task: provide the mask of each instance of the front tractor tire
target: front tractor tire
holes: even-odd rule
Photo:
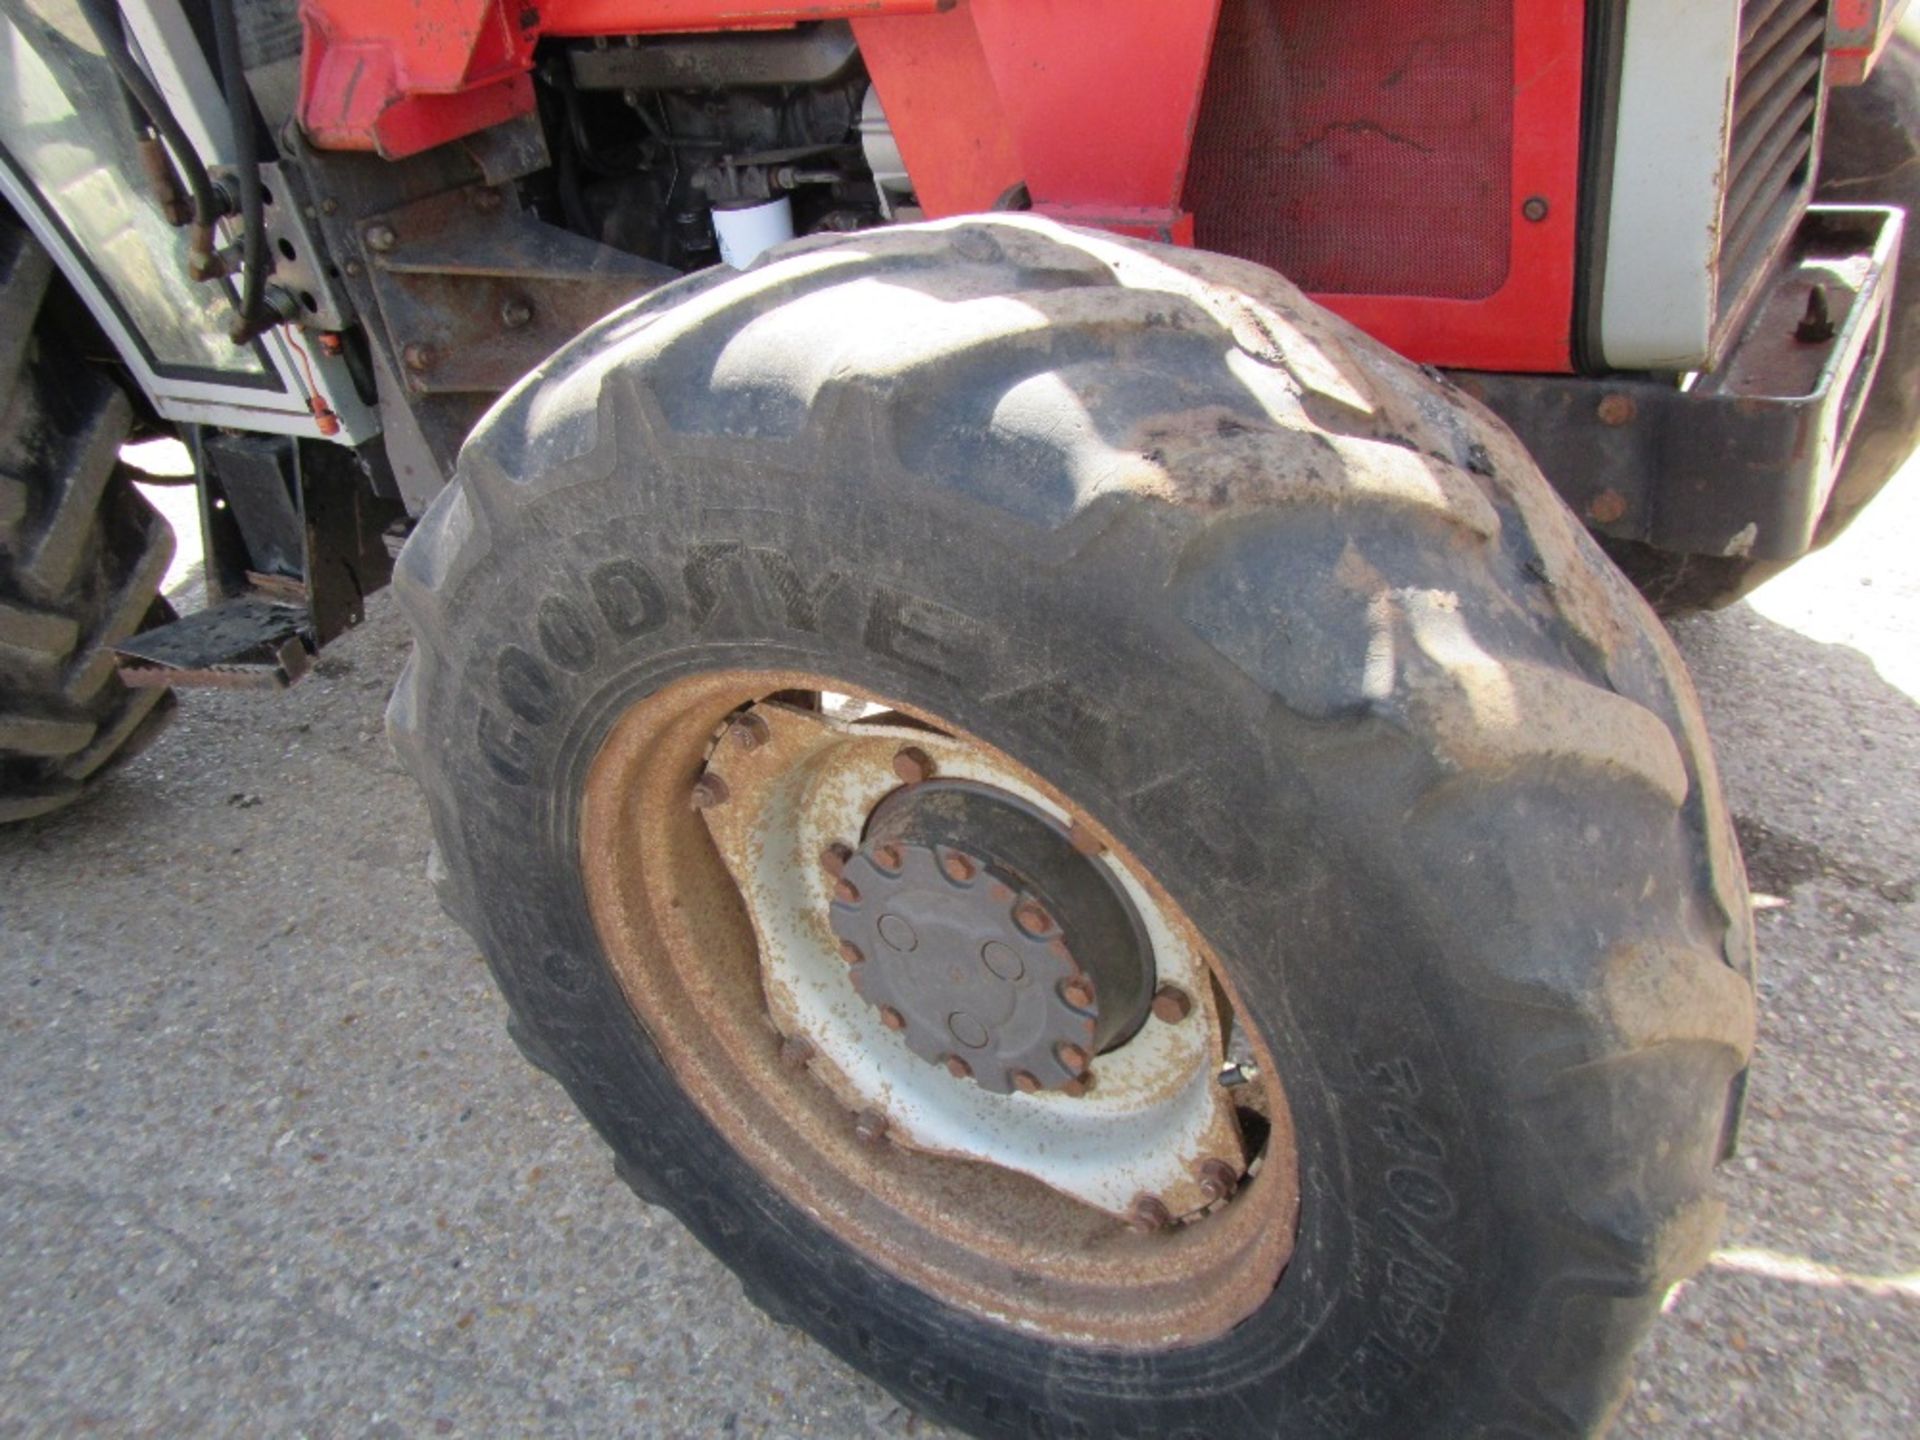
[[[78,800],[114,763],[133,754],[154,735],[172,707],[169,691],[127,688],[119,678],[112,646],[173,616],[159,589],[175,548],[171,528],[120,473],[117,456],[133,425],[130,401],[114,382],[84,359],[53,298],[61,284],[44,249],[0,206],[0,823],[30,819]]]
[[[737,1272],[751,1297],[930,1415],[980,1436],[1587,1435],[1605,1427],[1625,1391],[1631,1354],[1669,1287],[1706,1258],[1720,1219],[1711,1170],[1728,1149],[1754,1024],[1746,889],[1692,689],[1662,629],[1487,411],[1320,310],[1262,267],[1006,216],[789,245],[745,273],[693,276],[613,315],[557,355],[493,409],[403,555],[396,581],[418,643],[388,713],[393,741],[430,802],[440,895],[490,958],[524,1050],[569,1090],[643,1198],[670,1209]]]

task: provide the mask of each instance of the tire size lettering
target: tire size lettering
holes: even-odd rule
[[[1327,1432],[1342,1436],[1374,1433],[1420,1367],[1441,1346],[1457,1286],[1466,1276],[1434,1231],[1456,1213],[1458,1203],[1439,1172],[1447,1157],[1446,1143],[1417,1106],[1426,1089],[1412,1060],[1402,1055],[1377,1059],[1355,1052],[1350,1056],[1359,1094],[1355,1107],[1358,1121],[1394,1156],[1383,1175],[1385,1201],[1363,1233],[1364,1241],[1380,1253],[1376,1321],[1329,1379],[1307,1400],[1307,1407]]]

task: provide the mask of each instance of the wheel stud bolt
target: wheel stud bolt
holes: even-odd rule
[[[849,904],[857,904],[860,898],[860,891],[849,881],[843,878],[836,882],[834,889],[834,896],[836,900]]]
[[[1095,992],[1091,981],[1084,977],[1072,977],[1062,983],[1060,995],[1068,1004],[1081,1009],[1091,1008],[1095,1001]]]
[[[1085,1049],[1071,1042],[1062,1042],[1056,1046],[1055,1054],[1061,1065],[1074,1075],[1078,1075],[1085,1071],[1089,1063],[1090,1057]]]
[[[906,1017],[897,1009],[890,1006],[882,1006],[880,1012],[880,1016],[884,1025],[888,1028],[896,1031],[903,1030],[907,1024]]]
[[[839,944],[839,953],[848,965],[853,966],[864,963],[865,958],[861,951],[851,941],[841,940]]]
[[[1023,1093],[1030,1094],[1038,1092],[1042,1087],[1040,1080],[1030,1072],[1023,1070],[1013,1072],[1012,1081],[1016,1089]]]
[[[1163,1230],[1171,1225],[1172,1217],[1166,1206],[1158,1197],[1143,1193],[1135,1198],[1132,1204],[1128,1221],[1129,1227],[1139,1233],[1148,1234]]]
[[[824,847],[820,859],[821,866],[829,875],[838,878],[853,853],[849,846],[837,842]]]
[[[765,744],[771,738],[769,725],[765,718],[757,714],[749,713],[741,716],[734,723],[731,733],[736,744],[741,750],[752,751]]]
[[[1239,1177],[1235,1167],[1223,1160],[1215,1158],[1206,1160],[1200,1167],[1200,1190],[1210,1203],[1229,1198],[1237,1189]]]
[[[957,1055],[947,1055],[944,1061],[946,1068],[957,1079],[967,1079],[971,1077],[972,1071],[970,1064],[963,1058]]]
[[[1014,920],[1021,930],[1031,936],[1039,936],[1053,928],[1052,918],[1043,906],[1032,900],[1024,900],[1014,909]]]
[[[804,1070],[815,1054],[815,1046],[802,1036],[789,1036],[783,1040],[780,1049],[780,1060],[788,1070],[798,1071]]]
[[[1192,1001],[1189,995],[1179,987],[1170,984],[1159,987],[1152,1002],[1152,1015],[1164,1023],[1176,1024],[1182,1021],[1192,1012]]]
[[[886,1138],[890,1122],[885,1115],[873,1110],[865,1110],[856,1117],[854,1128],[855,1137],[862,1144],[872,1146],[880,1143]]]
[[[896,775],[906,784],[920,784],[931,778],[934,772],[933,762],[924,750],[917,747],[906,747],[897,752],[893,760],[893,768]]]
[[[970,858],[957,852],[948,852],[941,860],[942,871],[948,878],[956,883],[964,884],[971,880],[975,873],[975,866]]]
[[[697,810],[705,810],[724,804],[729,797],[728,787],[718,774],[705,773],[696,780],[691,793],[691,806]]]

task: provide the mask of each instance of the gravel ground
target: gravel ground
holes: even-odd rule
[[[313,676],[281,700],[190,693],[173,728],[83,807],[0,835],[0,1192],[0,1286],[11,1315],[0,1351],[0,1434],[891,1436],[937,1434],[807,1341],[762,1319],[725,1271],[669,1219],[634,1200],[556,1087],[522,1063],[503,1033],[504,1012],[468,939],[436,910],[422,876],[425,815],[385,744],[380,715],[407,641],[384,596],[364,628],[327,650]],[[1713,1265],[1674,1297],[1617,1434],[1865,1437],[1908,1433],[1920,1406],[1920,1205],[1914,1188],[1916,876],[1920,871],[1920,568],[1903,537],[1920,534],[1920,476],[1909,475],[1846,541],[1740,607],[1677,627],[1702,689],[1762,908],[1762,1030],[1743,1156],[1727,1175],[1731,1222]]]

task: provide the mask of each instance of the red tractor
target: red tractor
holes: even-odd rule
[[[1584,1435],[1605,1427],[1661,1298],[1710,1251],[1753,1038],[1753,942],[1745,880],[1690,682],[1650,606],[1722,603],[1836,532],[1905,458],[1920,410],[1915,322],[1895,310],[1916,67],[1878,0],[1186,0],[0,0],[0,695],[0,818],[56,809],[152,731],[179,686],[287,686],[391,577],[418,640],[388,712],[393,742],[430,802],[437,889],[492,963],[523,1051],[569,1090],[642,1198],[670,1209],[737,1272],[752,1297],[930,1415],[984,1437]],[[210,606],[180,618],[157,593],[171,544],[118,454],[129,436],[183,439],[201,498]]]

